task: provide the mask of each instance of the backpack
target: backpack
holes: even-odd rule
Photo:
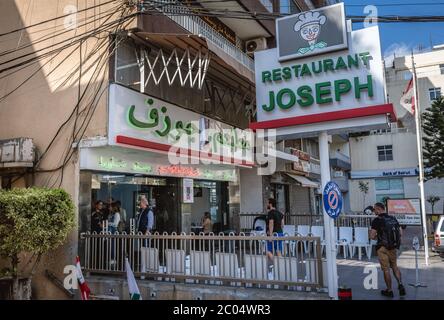
[[[383,225],[382,232],[380,239],[380,244],[389,250],[395,249],[399,249],[401,244],[400,226],[398,222],[395,217],[387,215],[382,216],[383,221]]]

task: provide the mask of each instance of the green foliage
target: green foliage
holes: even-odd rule
[[[367,182],[359,181],[358,183],[360,192],[364,193],[362,194],[367,194],[369,190],[369,183]]]
[[[425,175],[427,179],[440,178],[444,178],[444,98],[442,97],[433,102],[432,106],[423,113],[423,126],[422,126],[424,134],[423,141],[424,141],[423,148],[424,166],[430,170],[425,170]]]
[[[17,255],[22,252],[30,252],[40,255],[56,248],[64,242],[69,232],[75,225],[74,221],[75,217],[74,205],[69,195],[66,191],[59,189],[31,188],[27,189],[0,190],[0,252],[1,256],[13,259],[17,259]]]

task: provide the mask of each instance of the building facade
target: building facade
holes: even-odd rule
[[[351,179],[350,183],[351,197],[351,210],[361,212],[368,205],[388,199],[405,198],[419,198],[417,145],[414,119],[400,104],[400,100],[407,85],[412,76],[412,63],[411,56],[395,58],[392,65],[386,65],[386,76],[388,100],[396,106],[399,122],[389,130],[379,131],[374,131],[361,135],[357,135],[350,138],[351,163]],[[419,109],[422,114],[441,93],[441,89],[444,85],[444,47],[436,46],[429,52],[414,54],[417,77]],[[441,200],[436,202],[433,209],[434,213],[442,213],[444,202],[444,183],[439,178],[425,182],[426,214],[432,214],[432,204],[426,200],[431,196],[438,196]],[[359,186],[360,182],[368,185],[368,193],[361,192]]]
[[[198,225],[204,212],[210,212],[216,232],[233,229],[232,216],[243,209],[242,203],[247,200],[261,212],[267,194],[259,202],[249,184],[268,178],[256,175],[250,149],[242,148],[240,153],[217,165],[201,163],[200,144],[198,154],[186,153],[185,159],[197,159],[197,163],[171,164],[167,151],[172,143],[168,139],[173,130],[186,135],[193,121],[202,129],[225,130],[242,133],[255,116],[255,96],[253,51],[275,45],[275,21],[252,19],[215,18],[195,12],[218,9],[226,4],[206,2],[199,6],[187,1],[144,4],[85,0],[78,8],[76,2],[68,0],[35,4],[21,1],[7,0],[0,3],[0,30],[20,30],[5,36],[0,43],[1,56],[0,101],[0,140],[20,144],[21,138],[31,138],[31,159],[12,165],[10,160],[4,160],[0,169],[1,188],[38,186],[63,188],[70,193],[75,203],[78,223],[63,246],[46,256],[35,277],[34,298],[66,298],[65,294],[54,284],[49,285],[44,270],[49,270],[62,280],[64,267],[73,264],[76,255],[82,252],[78,234],[91,230],[91,214],[95,201],[102,200],[106,204],[119,201],[124,212],[127,231],[137,211],[137,202],[141,195],[145,195],[156,209],[155,229],[161,232],[191,232],[193,225]],[[275,1],[239,1],[229,2],[245,12],[279,12],[279,3]],[[315,208],[314,192],[300,183],[284,192],[304,195],[303,204]],[[294,1],[293,11],[324,5],[323,1]],[[270,192],[282,202],[282,186],[270,180]],[[285,162],[295,162],[296,158],[283,155]],[[251,49],[251,41],[262,46]],[[282,203],[297,201],[287,197]],[[208,140],[198,140],[207,146]],[[218,147],[224,148],[223,138]]]

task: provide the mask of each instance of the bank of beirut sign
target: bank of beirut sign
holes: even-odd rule
[[[328,10],[336,10],[337,6],[323,8],[324,14],[320,10],[307,12],[287,18],[291,23],[277,23],[280,37],[278,48],[256,52],[255,57],[257,112],[257,122],[252,124],[250,128],[274,128],[321,123],[325,127],[327,122],[348,119],[362,119],[362,122],[372,126],[372,117],[378,116],[386,122],[389,113],[394,121],[393,105],[385,103],[383,68],[382,62],[378,26],[372,27],[346,33],[348,40],[337,47],[334,52],[324,53],[329,44],[327,38],[320,39],[321,33],[317,28],[326,28],[327,21],[332,18]],[[298,49],[298,55],[285,54],[293,59],[282,61],[283,45],[300,41],[305,29],[314,34],[312,40],[307,39],[307,47]],[[333,28],[332,32],[341,38],[344,30],[342,26],[345,21],[341,21],[337,29]],[[325,46],[316,45],[325,42]]]
[[[359,170],[351,171],[351,178],[354,179],[370,178],[391,177],[414,176],[418,176],[420,171],[416,168],[404,168],[402,169],[397,169],[375,170]]]
[[[156,98],[132,90],[116,84],[111,84],[109,98],[109,112],[108,141],[110,145],[125,145],[165,152],[173,152],[199,158],[203,158],[210,163],[219,163],[224,162],[246,165],[253,165],[253,132],[239,129],[209,118]]]

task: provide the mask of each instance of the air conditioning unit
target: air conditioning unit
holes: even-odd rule
[[[259,38],[253,39],[246,41],[246,52],[249,54],[253,54],[254,52],[267,49],[267,43],[266,38],[263,37]]]
[[[32,167],[35,159],[35,147],[32,138],[12,138],[14,139],[0,140],[0,168],[19,167]]]

